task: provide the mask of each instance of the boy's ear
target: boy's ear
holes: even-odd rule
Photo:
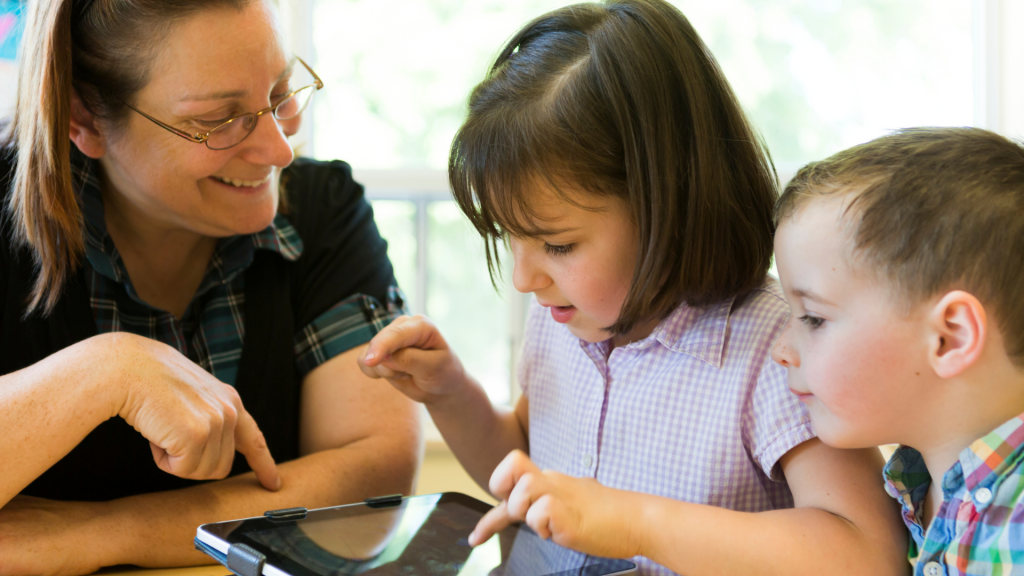
[[[99,160],[105,153],[106,144],[104,135],[98,124],[96,116],[90,111],[86,107],[76,91],[72,90],[70,128],[70,138],[82,153],[91,158]]]
[[[985,310],[979,300],[967,292],[956,290],[948,293],[933,307],[929,318],[932,341],[930,347],[929,361],[937,375],[942,378],[954,378],[973,365],[980,358],[987,340],[987,318]]]

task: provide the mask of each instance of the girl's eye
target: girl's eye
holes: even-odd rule
[[[823,324],[824,320],[823,318],[813,316],[809,315],[805,315],[799,318],[799,320],[808,326],[813,330],[819,328]]]
[[[569,254],[574,248],[576,244],[556,245],[552,245],[545,242],[545,250],[548,254],[553,255],[560,256]]]

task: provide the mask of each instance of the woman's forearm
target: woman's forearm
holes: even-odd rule
[[[428,412],[453,453],[472,478],[488,493],[491,474],[504,457],[516,449],[528,452],[528,435],[516,412],[508,407],[493,405],[480,385],[468,377],[462,392],[452,394],[438,402],[427,404]]]
[[[8,502],[35,479],[72,450],[99,424],[117,415],[124,402],[125,391],[110,362],[103,362],[104,336],[98,336],[64,349],[29,367],[0,377],[0,458],[3,462],[4,473],[0,475],[0,508]]]
[[[640,503],[636,511],[642,524],[640,554],[676,572],[691,576],[756,574],[798,576],[828,574],[867,574],[882,576],[908,574],[908,565],[905,559],[905,538],[879,530],[866,529],[838,516],[817,508],[799,508],[757,513],[744,513],[711,506],[694,504],[646,495],[637,495]]]
[[[367,497],[395,493],[410,494],[419,458],[417,444],[389,437],[370,437],[339,448],[315,453],[278,466],[283,482],[281,491],[270,492],[261,488],[252,473],[181,490],[147,494],[115,500],[103,506],[102,531],[112,536],[107,540],[111,549],[102,551],[103,565],[130,564],[148,567],[186,566],[212,563],[211,559],[195,550],[193,543],[197,527],[201,524],[262,515],[264,511],[292,507],[318,508],[362,501]]]

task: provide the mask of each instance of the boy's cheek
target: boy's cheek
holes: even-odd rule
[[[858,448],[862,447],[856,428],[835,416],[817,397],[805,402],[810,415],[813,429],[818,438],[827,445],[837,448]]]
[[[877,421],[882,415],[874,410],[872,414],[849,410],[850,406],[832,406],[822,401],[820,397],[814,397],[804,403],[808,409],[814,431],[821,441],[834,448],[853,449],[873,447],[890,442],[884,433],[885,427],[879,427]]]

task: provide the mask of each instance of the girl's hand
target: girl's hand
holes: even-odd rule
[[[114,356],[108,365],[118,366],[125,385],[126,394],[117,414],[149,440],[155,462],[161,470],[179,477],[198,480],[224,478],[230,473],[236,450],[244,455],[259,481],[266,489],[276,491],[282,485],[277,469],[261,431],[245,409],[235,389],[221,382],[171,347],[157,341],[133,335],[116,333],[100,336],[104,351]]]
[[[492,494],[503,501],[482,518],[468,539],[471,545],[478,546],[514,522],[524,522],[540,536],[562,546],[593,555],[614,558],[629,558],[640,554],[642,521],[641,495],[604,487],[595,480],[587,478],[575,478],[551,471],[541,471],[523,451],[513,450],[495,470],[489,485]]]
[[[418,315],[411,317],[403,316],[396,319],[373,338],[358,362],[362,371],[371,378],[384,378],[397,389],[415,401],[428,404],[456,391],[459,383],[465,379],[465,373],[460,361],[450,349],[434,324],[426,317]]]

